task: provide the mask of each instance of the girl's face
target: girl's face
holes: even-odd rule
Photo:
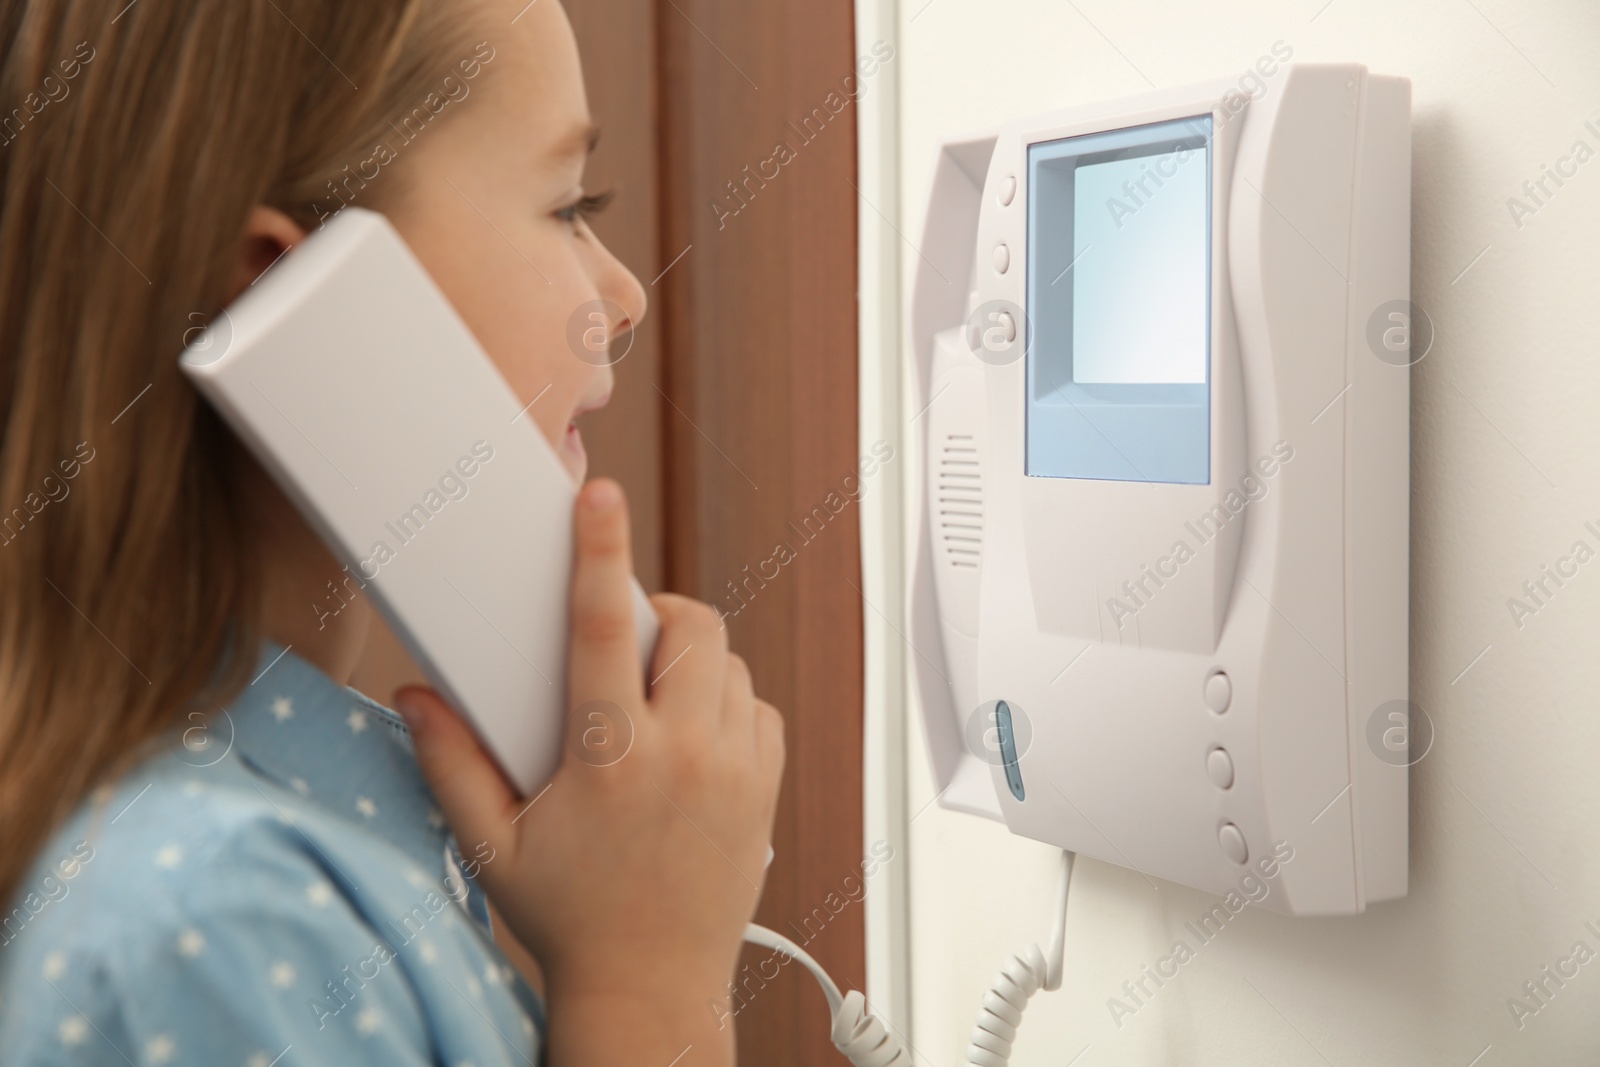
[[[557,0],[481,0],[487,27],[476,57],[482,65],[467,94],[455,100],[390,163],[401,183],[386,212],[483,345],[534,421],[579,483],[586,475],[586,455],[574,420],[608,402],[614,381],[605,344],[643,319],[647,300],[640,282],[602,245],[585,222],[584,166],[594,141],[575,38]]]

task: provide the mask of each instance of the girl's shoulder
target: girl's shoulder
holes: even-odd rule
[[[202,767],[180,752],[168,752],[93,795],[52,835],[0,918],[0,1042],[9,1063],[227,1063],[269,1065],[291,1045],[307,1051],[306,1062],[428,1064],[439,1020],[460,1013],[462,994],[533,1052],[536,1008],[484,931],[460,903],[465,885],[442,878],[443,852],[432,870],[378,834],[266,775],[234,753]]]
[[[542,1006],[491,941],[482,893],[467,875],[494,857],[475,848],[466,872],[397,716],[333,681],[286,649],[267,648],[256,680],[227,708],[83,803],[51,836],[0,918],[0,1043],[10,1063],[272,1064],[292,1045],[296,1062],[377,1064],[534,1062]]]
[[[21,1063],[76,1062],[248,1062],[279,1036],[315,1019],[306,1006],[327,980],[342,977],[342,967],[373,950],[374,926],[339,873],[386,879],[395,858],[335,825],[313,806],[230,758],[200,769],[170,754],[142,764],[112,788],[99,790],[51,836],[0,918],[0,1044]],[[400,1048],[427,1047],[413,995],[407,984],[395,982],[368,997],[375,1008],[387,1001],[400,1064]],[[218,1030],[216,1022],[235,1018],[245,1032]],[[280,1043],[261,1063],[270,1063],[283,1048]]]

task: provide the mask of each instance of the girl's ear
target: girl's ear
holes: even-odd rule
[[[248,220],[228,297],[229,303],[288,251],[307,237],[306,231],[287,215],[277,209],[259,204],[252,208]]]

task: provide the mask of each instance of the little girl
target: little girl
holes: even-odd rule
[[[8,1064],[360,1065],[732,1064],[733,1032],[706,1007],[722,998],[761,887],[783,759],[781,718],[758,698],[710,607],[676,596],[652,598],[663,625],[647,699],[633,648],[627,508],[614,481],[589,482],[577,503],[568,707],[605,699],[627,716],[634,740],[619,762],[566,758],[547,791],[519,797],[453,711],[426,688],[363,694],[348,686],[378,625],[365,601],[318,612],[342,567],[179,373],[176,356],[202,325],[334,213],[352,204],[386,213],[451,300],[578,481],[586,470],[576,417],[607,402],[613,373],[567,347],[572,313],[602,299],[639,321],[645,293],[588,229],[582,167],[594,141],[574,38],[557,0],[0,0],[0,600],[0,1057]],[[541,996],[495,942],[537,959]]]

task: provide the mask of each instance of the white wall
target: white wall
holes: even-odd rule
[[[1581,540],[1600,552],[1600,470],[1599,157],[1587,163],[1519,227],[1506,202],[1581,139],[1600,152],[1600,6],[1585,0],[1142,0],[861,0],[860,31],[895,42],[894,85],[872,103],[862,138],[864,359],[863,426],[876,434],[905,422],[903,323],[933,159],[940,138],[1027,113],[1243,72],[1281,39],[1300,61],[1351,60],[1414,80],[1413,299],[1432,314],[1439,337],[1413,376],[1412,696],[1437,724],[1435,748],[1413,771],[1411,895],[1343,920],[1289,919],[1251,908],[1118,1028],[1106,1001],[1169,949],[1181,926],[1214,903],[1204,894],[1092,861],[1081,862],[1070,909],[1065,989],[1036,997],[1013,1060],[1020,1065],[1432,1065],[1593,1064],[1600,1049],[1600,957],[1587,965],[1519,1028],[1506,1002],[1529,980],[1583,943],[1600,953],[1600,844],[1600,559],[1588,564],[1519,629],[1506,602]],[[933,794],[914,708],[900,720],[905,649],[872,607],[866,611],[880,670],[869,693],[870,730],[904,745],[868,769],[869,833],[900,841],[904,863],[871,912],[871,996],[911,1040],[919,1064],[958,1065],[981,993],[1005,956],[1048,931],[1053,852],[986,821],[925,806]],[[868,518],[868,595],[897,597],[904,519],[890,507]]]

